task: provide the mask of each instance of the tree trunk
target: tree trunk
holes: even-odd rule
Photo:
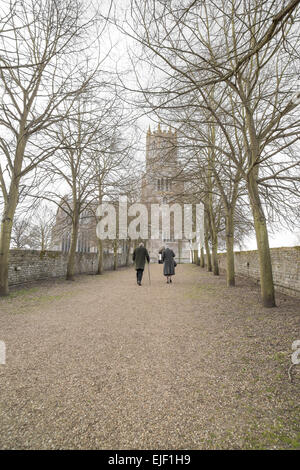
[[[207,271],[210,272],[212,271],[212,267],[211,256],[208,239],[208,235],[206,231],[205,236],[205,241],[204,239],[205,245],[206,259]]]
[[[0,296],[5,296],[9,294],[8,281],[9,252],[10,246],[11,236],[13,221],[16,209],[18,203],[20,178],[19,176],[14,176],[20,174],[26,145],[26,140],[24,136],[24,119],[20,125],[19,135],[21,136],[18,140],[15,157],[14,166],[14,173],[11,180],[9,193],[4,205],[3,217],[1,222],[0,245]]]
[[[8,204],[5,205],[3,213],[3,217],[1,222],[0,245],[0,296],[5,296],[9,294],[8,279],[9,255],[12,228],[13,224],[13,220],[15,212],[17,206],[18,196],[18,182],[13,181],[11,185]]]
[[[71,243],[69,252],[68,257],[67,270],[66,279],[69,280],[73,281],[74,279],[75,258],[76,252],[77,243],[78,235],[79,222],[79,218],[76,214],[74,217],[75,219],[72,225],[72,232]]]
[[[263,210],[261,204],[255,175],[252,171],[248,177],[248,188],[253,216],[259,257],[260,269],[260,273],[261,295],[263,306],[269,308],[276,306],[272,269],[271,257],[269,245],[267,225]]]
[[[182,263],[181,262],[182,248],[182,240],[178,240],[178,264]]]
[[[126,258],[125,265],[128,266],[129,266],[130,262],[130,255],[131,243],[131,239],[127,239],[129,240],[126,240]]]
[[[41,251],[45,251],[46,247],[46,243],[45,228],[44,230],[42,226],[41,228]]]
[[[8,210],[4,211],[4,215],[3,219],[1,223],[0,251],[0,295],[5,296],[9,294],[8,281],[9,252],[13,218]]]
[[[208,213],[208,222],[212,247],[212,270],[214,275],[219,275],[219,269],[217,252],[218,248],[218,238],[217,231],[215,225],[214,217],[212,213]]]
[[[113,245],[114,255],[114,259],[113,270],[117,270],[118,264],[118,245],[117,240],[114,240]]]
[[[216,234],[214,233],[211,238],[212,238],[212,255],[213,273],[215,275],[219,275],[219,269],[217,252],[218,248],[218,239]]]
[[[226,215],[226,248],[227,252],[226,257],[226,281],[228,287],[235,286],[235,278],[234,255],[234,228],[233,215],[232,210],[228,209]]]
[[[103,274],[103,244],[101,239],[99,238],[97,238],[98,242],[98,263],[97,274],[99,275]]]
[[[204,249],[202,245],[200,251],[200,267],[203,268],[205,267]]]
[[[246,121],[249,132],[251,147],[251,156],[250,160],[252,165],[251,171],[248,173],[247,184],[251,207],[253,215],[259,257],[260,271],[261,295],[263,306],[268,308],[276,306],[275,301],[275,296],[273,280],[271,259],[266,221],[263,209],[261,204],[257,181],[259,169],[257,164],[260,154],[260,147],[254,123],[253,114],[248,106],[246,106]]]

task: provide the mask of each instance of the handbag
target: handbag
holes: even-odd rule
[[[174,259],[174,267],[178,266],[177,265],[176,261]]]

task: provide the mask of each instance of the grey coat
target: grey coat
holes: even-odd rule
[[[134,250],[133,255],[133,261],[134,261],[136,266],[136,270],[140,269],[144,269],[146,259],[149,264],[150,260],[149,253],[145,247],[138,247]]]
[[[175,271],[174,260],[175,254],[172,249],[167,248],[163,251],[162,256],[162,260],[164,263],[164,267],[163,272],[165,276],[168,276],[175,275]]]

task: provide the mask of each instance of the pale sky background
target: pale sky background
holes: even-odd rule
[[[277,234],[273,234],[269,232],[269,243],[271,248],[277,247],[298,246],[300,245],[300,231],[296,231],[294,232],[286,230],[280,230]],[[245,245],[245,250],[252,250],[257,249],[256,239],[254,233],[253,236],[245,238],[243,245]]]

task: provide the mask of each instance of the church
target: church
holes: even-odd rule
[[[182,169],[178,160],[178,153],[177,134],[176,129],[173,133],[170,127],[168,130],[162,130],[159,123],[157,130],[153,130],[149,127],[146,137],[146,170],[142,180],[142,203],[148,205],[148,214],[152,213],[150,209],[151,204],[159,204],[160,207],[165,204],[169,204],[170,207],[177,203],[181,205],[185,195],[184,180],[182,176]],[[170,232],[164,234],[160,216],[159,236],[156,240],[150,238],[145,242],[152,262],[157,262],[159,252],[166,244],[175,252],[177,263],[189,263],[191,258],[190,242],[182,236],[177,240],[174,228],[174,218],[171,212]]]
[[[151,204],[159,205],[160,214],[159,227],[159,236],[155,239],[151,239],[151,216],[149,226],[149,239],[144,241],[150,255],[151,262],[157,262],[160,250],[167,244],[175,252],[177,263],[189,263],[191,258],[190,242],[181,235],[177,239],[174,227],[174,216],[171,210],[169,234],[163,232],[161,211],[163,205],[168,204],[170,208],[177,203],[182,207],[184,198],[184,181],[181,176],[182,172],[178,159],[177,132],[162,130],[159,124],[157,130],[151,131],[150,126],[146,136],[146,170],[142,178],[141,197],[141,202],[147,206],[149,216],[151,212]],[[80,218],[77,246],[76,252],[97,252],[97,244],[96,231],[97,219],[95,215],[95,207],[90,207]],[[68,252],[70,247],[71,221],[60,207],[57,212],[55,225],[52,234],[52,249],[61,251]],[[113,252],[112,243],[108,240],[104,240],[104,252]],[[119,243],[119,252],[125,249],[125,239]],[[65,203],[70,202],[67,195]]]

